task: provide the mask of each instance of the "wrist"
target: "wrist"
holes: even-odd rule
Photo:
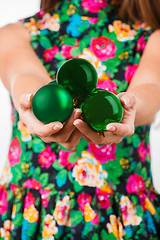
[[[17,111],[18,111],[20,104],[20,97],[25,94],[27,94],[26,98],[28,98],[32,95],[34,95],[37,90],[41,87],[48,83],[48,82],[52,80],[48,77],[49,78],[44,78],[30,74],[25,74],[18,76],[12,81],[11,88],[11,96],[13,100],[14,105]]]

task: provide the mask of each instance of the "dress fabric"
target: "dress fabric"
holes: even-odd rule
[[[67,150],[58,143],[45,143],[38,137],[31,134],[25,125],[20,119],[12,103],[12,116],[13,130],[8,155],[8,160],[4,168],[0,183],[0,239],[28,240],[35,239],[52,240],[56,239],[61,240],[113,240],[117,239],[122,240],[134,239],[145,240],[160,240],[160,195],[155,191],[152,180],[149,136],[150,126],[136,127],[134,135],[124,138],[119,144],[101,145],[87,143],[83,138],[74,150]],[[148,39],[153,31],[145,24],[124,23],[118,19],[117,14],[118,6],[115,1],[103,0],[62,0],[55,8],[47,12],[41,11],[34,15],[21,21],[31,34],[31,44],[38,57],[47,70],[53,80],[57,71],[64,61],[71,58],[83,58],[89,60],[95,67],[98,73],[98,87],[105,89],[117,94],[127,89],[137,68]]]

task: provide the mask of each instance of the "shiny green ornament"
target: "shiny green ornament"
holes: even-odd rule
[[[54,84],[57,85],[57,84],[56,80],[53,80],[49,82],[48,85]]]
[[[76,58],[65,61],[59,69],[57,73],[56,79],[57,83],[67,89],[71,94],[74,100],[75,106],[78,107],[91,92],[96,88],[98,80],[96,69],[94,67],[90,62],[84,59]]]
[[[64,88],[53,83],[54,84],[48,84],[40,88],[35,94],[32,100],[32,109],[35,116],[42,122],[46,124],[52,122],[56,121],[63,122],[67,120],[71,115],[73,111],[73,101],[72,97],[68,91]]]
[[[83,120],[93,129],[100,132],[102,131],[106,131],[106,127],[109,123],[116,122],[120,122],[122,118],[123,114],[123,109],[121,103],[119,99],[116,95],[111,92],[104,90],[100,89],[96,89],[89,97],[85,99],[81,106]]]

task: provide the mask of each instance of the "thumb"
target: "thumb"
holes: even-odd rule
[[[33,94],[27,93],[28,94],[24,94],[20,96],[19,105],[20,108],[24,110],[26,110],[30,108],[31,108],[31,104],[33,96]]]
[[[119,97],[121,102],[124,108],[125,107],[127,109],[131,108],[135,108],[136,102],[137,104],[137,99],[135,95],[129,92],[124,93],[120,94],[119,93]]]

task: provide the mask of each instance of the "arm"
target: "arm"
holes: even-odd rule
[[[57,122],[46,124],[41,123],[34,115],[31,108],[31,97],[38,89],[52,80],[49,75],[45,68],[40,61],[31,46],[30,41],[30,35],[23,25],[19,24],[10,24],[0,29],[0,78],[2,79],[3,83],[10,93],[12,97],[15,106],[20,115],[20,119],[25,123],[31,133],[40,137],[43,141],[48,142],[57,142],[61,143],[65,147],[71,149],[76,146],[80,139],[81,135],[77,129],[73,126],[73,121],[80,116],[80,113],[75,110],[69,120],[64,124]]]
[[[135,95],[137,99],[136,109],[135,126],[145,125],[150,124],[155,120],[155,116],[157,112],[160,108],[160,30],[158,30],[152,34],[149,39],[146,45],[146,47],[141,59],[139,66],[135,74],[134,75],[132,80],[127,91],[129,93],[131,93]]]
[[[117,143],[121,141],[123,137],[132,135],[134,132],[134,126],[141,126],[151,124],[154,120],[157,112],[160,108],[160,30],[158,30],[151,35],[148,41],[142,57],[138,68],[134,76],[126,93],[119,94],[120,99],[124,108],[124,115],[121,123],[114,123],[108,124],[107,129],[107,133],[106,131],[104,139],[99,136],[93,131],[81,120],[75,120],[74,124],[78,129],[83,134],[88,137],[91,141],[97,144],[108,144]]]

